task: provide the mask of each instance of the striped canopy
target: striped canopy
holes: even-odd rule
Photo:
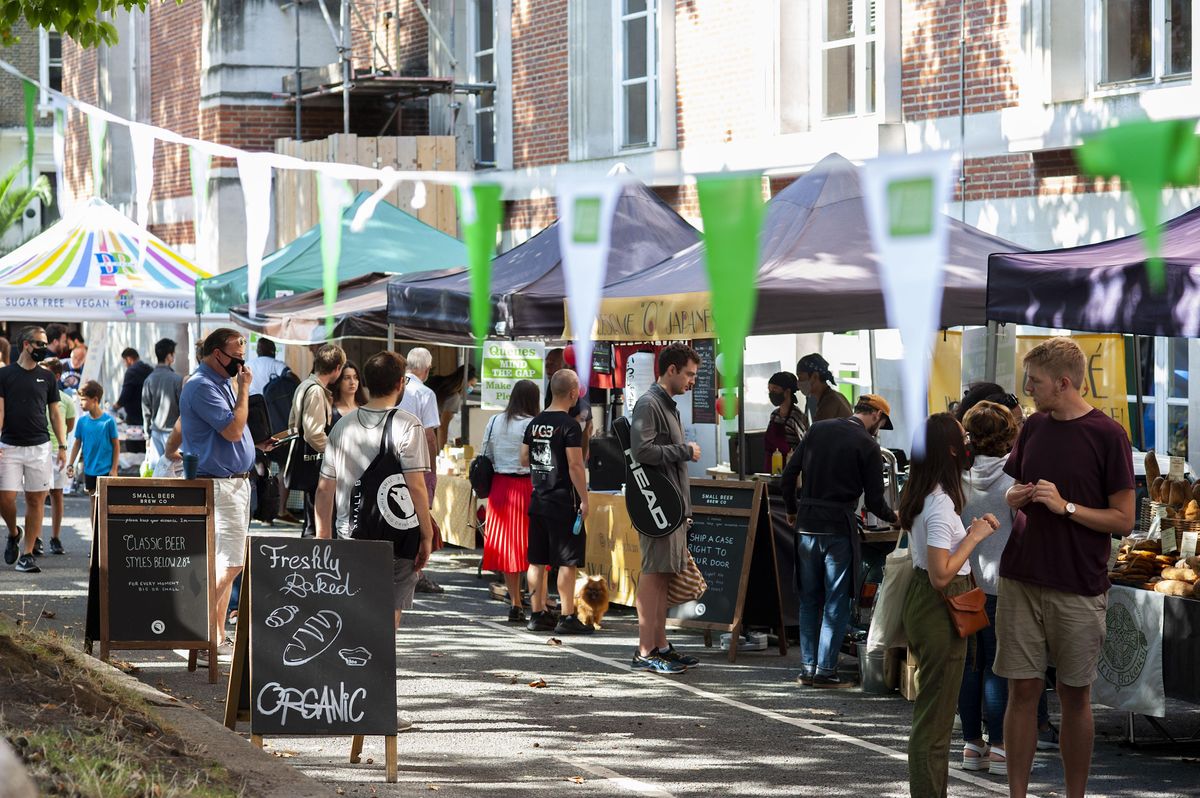
[[[195,315],[195,281],[210,276],[102,200],[95,197],[77,208],[67,217],[0,260],[0,317],[10,320],[121,321],[187,322]]]

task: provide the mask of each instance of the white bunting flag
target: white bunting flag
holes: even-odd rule
[[[65,173],[66,117],[67,105],[57,98],[50,102],[53,107],[53,126],[52,151],[55,167],[55,200],[59,207],[60,216],[65,216],[71,204],[68,200],[66,190]]]
[[[100,197],[102,193],[104,156],[108,122],[104,119],[95,114],[87,114],[89,147],[90,151],[92,176],[92,196]]]
[[[948,235],[947,218],[941,210],[950,197],[954,168],[953,155],[947,151],[879,158],[862,166],[864,200],[886,305],[889,326],[899,330],[905,354],[902,364],[903,410],[906,424],[913,436],[913,454],[920,457],[924,450],[926,397],[933,338],[939,326]]]
[[[353,203],[355,195],[347,182],[319,173],[318,178],[318,210],[321,240],[320,246],[323,265],[323,285],[325,305],[330,312],[326,319],[326,338],[332,337],[333,327],[332,307],[337,298],[338,274],[342,244],[342,225],[344,211]]]
[[[581,393],[586,394],[590,381],[593,343],[592,336],[596,316],[600,305],[607,268],[613,217],[623,186],[619,180],[574,182],[564,180],[559,186],[557,205],[559,213],[558,230],[566,292],[568,313],[576,357],[575,367],[580,379]]]
[[[269,231],[271,215],[271,191],[272,169],[269,159],[255,153],[243,153],[236,158],[245,206],[248,303],[250,316],[255,316],[261,276],[261,269]]]
[[[138,241],[138,262],[139,268],[143,260],[146,241],[146,230],[149,220],[149,206],[154,180],[154,152],[156,138],[151,127],[133,122],[129,127],[135,174],[135,203],[136,223],[142,231]]]
[[[197,243],[199,243],[200,235],[199,227],[203,213],[206,208],[209,177],[212,159],[212,155],[192,146],[189,150],[189,174],[193,200],[193,221]]]

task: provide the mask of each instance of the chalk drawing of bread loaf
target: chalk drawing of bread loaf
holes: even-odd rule
[[[340,615],[330,610],[320,610],[305,621],[294,633],[290,642],[285,646],[283,654],[283,664],[290,666],[299,666],[305,664],[321,654],[333,644],[341,632],[343,623]]]

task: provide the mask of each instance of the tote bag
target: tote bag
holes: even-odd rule
[[[907,544],[907,532],[901,534],[894,549],[885,557],[884,576],[876,600],[867,639],[867,653],[882,652],[889,648],[907,646],[907,641],[902,622],[903,606],[908,589],[913,577],[913,567],[911,551]]]

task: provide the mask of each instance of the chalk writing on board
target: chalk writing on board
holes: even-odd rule
[[[370,652],[362,646],[352,649],[339,649],[338,654],[346,664],[352,667],[363,667],[368,663],[371,658]]]
[[[321,689],[285,687],[277,682],[270,682],[260,690],[256,701],[258,712],[266,716],[279,715],[280,726],[286,726],[289,712],[296,712],[303,720],[322,719],[327,723],[340,722],[356,722],[363,719],[365,712],[358,708],[359,702],[365,700],[367,691],[363,687],[348,692],[343,681],[335,688],[326,686]]]
[[[341,615],[331,610],[325,609],[318,611],[307,619],[293,634],[291,641],[285,647],[283,653],[283,664],[289,666],[301,666],[318,657],[334,643],[342,631],[343,625]]]
[[[287,555],[280,553],[290,547],[262,544],[260,551],[269,556],[268,567],[293,571],[286,578],[281,593],[303,598],[310,595],[353,596],[360,591],[351,587],[350,575],[342,573],[340,561],[328,547],[314,546],[310,554],[300,555]]]

